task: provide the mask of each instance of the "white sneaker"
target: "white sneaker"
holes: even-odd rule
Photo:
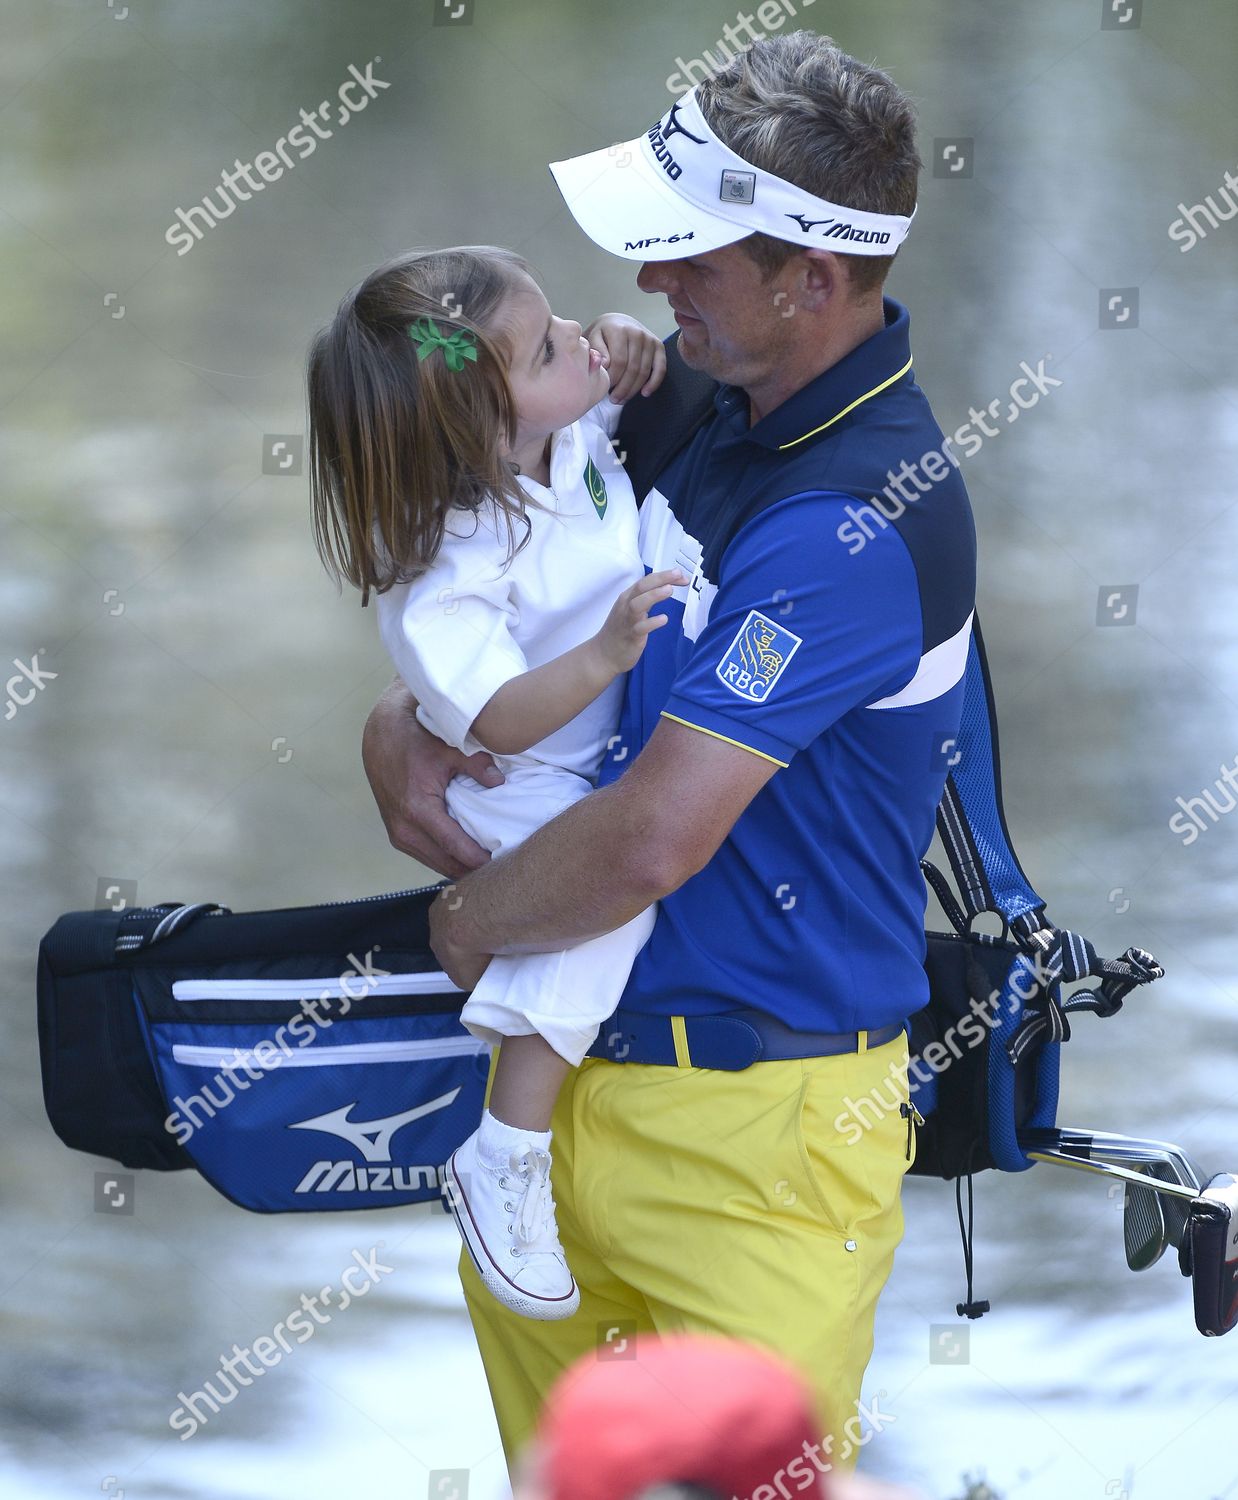
[[[481,1159],[477,1131],[454,1152],[444,1168],[444,1199],[485,1286],[497,1300],[520,1315],[542,1321],[570,1317],[579,1307],[579,1292],[559,1241],[549,1175],[551,1162],[549,1151],[535,1145],[511,1150],[506,1161],[496,1165]]]

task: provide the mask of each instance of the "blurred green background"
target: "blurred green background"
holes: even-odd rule
[[[345,291],[385,256],[414,245],[496,241],[530,256],[561,314],[624,310],[669,333],[668,309],[574,228],[545,163],[638,134],[670,103],[666,78],[715,43],[737,10],[716,1],[467,0],[455,18],[429,1],[241,4],[236,0],[7,0],[0,68],[0,256],[5,359],[0,374],[0,657],[57,674],[0,727],[0,825],[8,869],[0,939],[5,998],[0,1078],[0,1494],[233,1497],[425,1496],[439,1470],[467,1470],[470,1500],[501,1495],[505,1479],[484,1384],[455,1286],[455,1235],[437,1212],[262,1219],[241,1213],[191,1174],[137,1176],[133,1215],[94,1212],[95,1161],[61,1148],[42,1116],[33,1002],[37,939],[61,911],[93,906],[116,883],[137,902],[210,899],[238,908],[306,904],[421,883],[426,873],[388,847],[359,765],[360,726],[389,673],[373,619],[325,581],[310,542],[306,477],[293,455],[305,428],[302,370],[306,343]],[[964,463],[981,542],[980,602],[1001,711],[1008,815],[1025,864],[1058,922],[1083,929],[1108,954],[1139,942],[1165,963],[1168,977],[1108,1023],[1081,1021],[1064,1059],[1064,1121],[1176,1139],[1214,1170],[1238,1166],[1237,820],[1220,819],[1187,847],[1168,820],[1238,755],[1238,397],[1232,360],[1238,308],[1238,223],[1221,223],[1185,254],[1169,226],[1234,171],[1238,17],[1224,0],[814,0],[795,19],[888,69],[917,102],[925,168],[919,216],[887,289],[911,308],[917,375],[947,433],[1041,359],[1061,385]],[[863,1462],[946,1500],[981,1470],[1004,1496],[1159,1500],[1238,1495],[1234,1345],[1208,1345],[1192,1330],[1188,1288],[1167,1263],[1136,1279],[1122,1262],[1120,1204],[1094,1183],[1043,1170],[979,1184],[977,1292],[995,1303],[957,1359],[932,1363],[938,1324],[953,1329],[963,1276],[949,1188],[917,1181],[905,1193],[908,1234],[883,1304],[867,1387],[896,1418]],[[251,1341],[380,1239],[399,1270],[183,1444],[167,1425],[179,1391],[201,1386],[233,1343]],[[163,234],[238,159],[251,160],[368,63],[389,88],[180,257]],[[1118,588],[1130,613],[1111,623],[1103,602]]]

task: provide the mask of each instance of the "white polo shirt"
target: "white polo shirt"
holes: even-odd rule
[[[598,632],[619,594],[645,574],[637,543],[637,510],[631,485],[610,445],[622,408],[606,397],[575,423],[551,435],[550,488],[521,475],[518,483],[543,509],[528,508],[529,538],[508,565],[507,522],[494,510],[452,512],[438,557],[421,577],[376,596],[380,635],[399,673],[416,699],[421,724],[467,754],[483,748],[468,731],[480,711],[504,682],[561,655]],[[505,769],[528,764],[555,765],[594,781],[609,738],[616,732],[624,687],[621,675],[573,720],[520,755],[495,757]],[[516,541],[525,535],[523,525],[516,524]]]

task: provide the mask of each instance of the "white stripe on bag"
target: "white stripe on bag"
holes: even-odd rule
[[[288,980],[243,979],[174,981],[172,989],[173,998],[181,1001],[240,1000],[262,1001],[319,998],[359,1000],[370,994],[417,995],[464,992],[441,971],[382,975],[364,974]]]
[[[172,1060],[190,1066],[216,1069],[248,1067],[251,1063],[260,1070],[288,1066],[319,1066],[388,1063],[479,1054],[488,1050],[488,1043],[470,1036],[418,1040],[362,1043],[327,1047],[309,1047],[279,1056],[277,1060],[263,1063],[256,1060],[256,1054],[239,1048],[227,1049],[211,1046],[177,1043],[172,1046]]]

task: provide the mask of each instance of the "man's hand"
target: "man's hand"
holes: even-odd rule
[[[608,313],[599,317],[584,330],[585,338],[607,358],[611,385],[609,394],[613,402],[622,403],[638,392],[647,397],[661,384],[666,372],[666,354],[662,341],[636,319],[620,313]]]
[[[492,955],[471,953],[458,948],[450,938],[451,913],[459,909],[468,894],[462,887],[454,885],[445,889],[431,905],[429,912],[430,946],[445,973],[451,981],[467,992],[473,989],[489,964]]]
[[[485,864],[491,856],[448,814],[444,794],[448,781],[456,774],[467,774],[485,786],[497,786],[505,780],[490,756],[481,752],[467,757],[426,731],[415,718],[416,703],[398,678],[378,700],[367,721],[362,737],[362,763],[392,846],[453,880]]]

